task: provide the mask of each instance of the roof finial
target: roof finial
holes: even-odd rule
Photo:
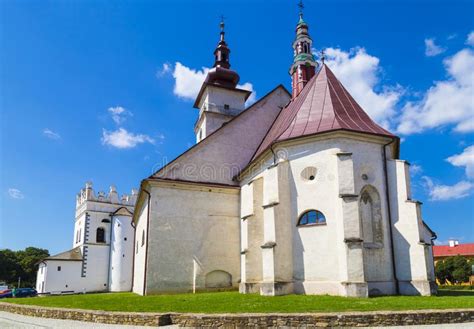
[[[303,17],[303,13],[304,5],[302,0],[300,0],[298,4],[299,10],[299,15],[301,19]]]
[[[221,18],[219,26],[220,26],[221,32],[224,32],[225,22],[224,23],[225,18],[222,14],[220,17]]]
[[[220,40],[223,41],[224,41],[224,33],[225,35],[224,29],[225,25],[224,21],[225,17],[222,15],[219,17],[221,18],[219,26],[220,26],[220,31],[221,29],[220,36]]]
[[[326,57],[325,51],[323,48],[320,53],[320,58],[323,65],[324,65],[324,64]]]

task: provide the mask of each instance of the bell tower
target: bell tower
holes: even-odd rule
[[[300,10],[299,15],[299,21],[296,27],[296,37],[292,46],[294,50],[294,59],[289,71],[292,78],[292,98],[294,99],[302,90],[307,83],[315,74],[318,65],[312,53],[312,40],[308,32],[308,25],[303,19],[303,4],[300,0],[299,6]]]
[[[237,87],[240,78],[236,71],[230,70],[230,50],[225,40],[224,22],[222,18],[220,25],[220,38],[214,53],[215,59],[213,67],[209,71],[193,106],[199,110],[199,116],[194,128],[197,144],[245,109],[245,102],[252,92]]]

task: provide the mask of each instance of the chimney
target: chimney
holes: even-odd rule
[[[459,241],[458,240],[450,239],[449,242],[449,247],[455,247],[459,245]]]

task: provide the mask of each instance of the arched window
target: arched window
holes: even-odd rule
[[[383,243],[382,215],[381,214],[381,201],[377,190],[373,186],[367,185],[361,191],[360,195],[359,208],[362,236],[365,244]]]
[[[110,219],[102,219],[102,221],[100,222],[106,223],[110,223],[111,222]]]
[[[96,242],[99,243],[105,243],[105,229],[100,227],[96,229]]]
[[[305,212],[304,212],[300,217],[297,225],[300,226],[311,225],[326,224],[326,220],[325,217],[322,212],[315,210],[310,210]]]
[[[373,206],[373,201],[366,190],[361,196],[360,207],[360,217],[362,225],[362,234],[364,242],[369,243],[374,242],[374,229]]]

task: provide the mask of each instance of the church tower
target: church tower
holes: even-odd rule
[[[220,26],[220,39],[214,52],[215,57],[215,61],[212,69],[210,69],[195,101],[194,107],[199,109],[199,117],[195,125],[196,141],[198,143],[234,117],[242,112],[245,108],[245,102],[252,92],[237,87],[240,78],[236,71],[230,70],[230,50],[225,40],[224,23],[222,20]]]
[[[315,74],[318,65],[312,53],[312,40],[309,35],[307,23],[303,19],[303,14],[302,10],[304,6],[300,3],[299,21],[296,27],[296,37],[292,46],[294,50],[294,59],[289,72],[292,77],[292,98],[294,99],[302,90],[307,83]]]

